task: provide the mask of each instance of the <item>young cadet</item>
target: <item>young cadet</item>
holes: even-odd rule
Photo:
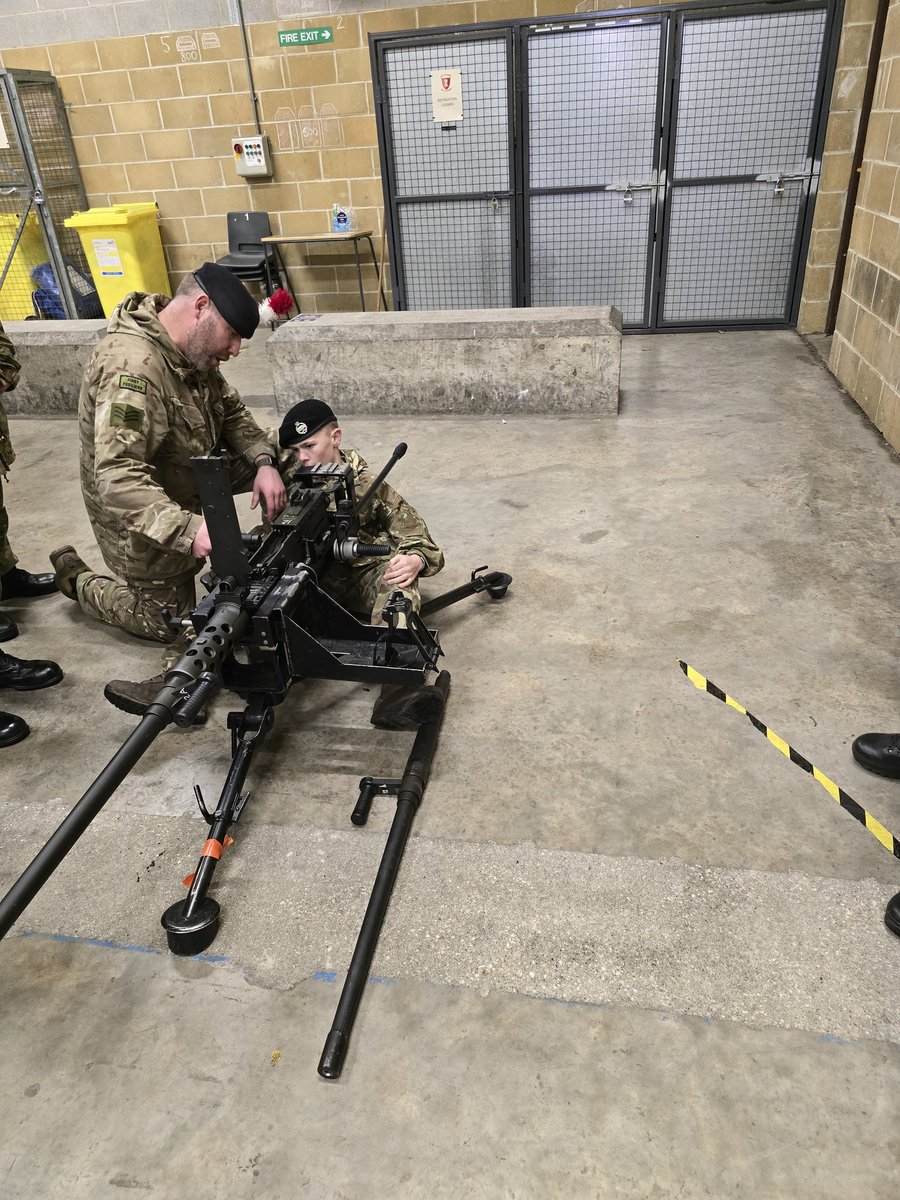
[[[422,603],[417,578],[436,574],[444,566],[444,556],[431,537],[423,519],[409,503],[384,480],[360,515],[359,539],[368,544],[389,544],[396,552],[390,557],[362,557],[350,562],[332,564],[322,584],[324,590],[349,610],[368,613],[375,624],[381,621],[380,612],[391,593],[400,590],[409,600],[417,613]],[[326,463],[346,462],[352,467],[357,498],[362,496],[375,479],[357,450],[342,447],[342,432],[332,408],[318,399],[307,399],[294,406],[286,415],[279,429],[279,444],[290,451],[297,465],[305,467]],[[413,687],[385,684],[372,712],[372,724],[384,729],[411,729],[440,715],[443,704],[442,693],[432,685]]]
[[[195,607],[195,577],[211,547],[189,461],[193,456],[225,451],[230,461],[232,492],[253,491],[252,508],[261,503],[270,517],[282,511],[287,497],[276,463],[277,448],[256,422],[217,368],[240,351],[241,339],[251,338],[259,322],[259,306],[241,282],[224,267],[207,262],[183,280],[173,298],[132,292],[112,313],[108,334],[97,346],[85,371],[79,401],[82,493],[102,556],[117,578],[94,573],[70,545],[51,553],[59,589],[89,614],[140,637],[171,643],[176,638],[163,618],[163,609],[180,618]],[[141,715],[159,691],[163,676],[141,681],[112,680],[103,691],[107,700],[124,711]]]

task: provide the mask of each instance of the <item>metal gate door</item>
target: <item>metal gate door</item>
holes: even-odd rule
[[[390,203],[394,244],[395,295],[402,296],[402,307],[415,309],[506,307],[517,305],[513,256],[512,177],[513,100],[510,31],[401,41],[381,47],[377,74],[383,81],[383,100],[387,114],[381,140],[383,172],[392,180]],[[433,120],[430,83],[431,71],[462,70],[464,120],[437,122]]]
[[[702,1],[688,9],[514,22],[505,29],[413,35],[372,34],[382,168],[390,228],[395,305],[401,308],[613,304],[631,329],[785,326],[795,319],[824,129],[823,104],[839,27],[834,0],[802,0],[741,6]],[[452,66],[462,69],[465,109],[463,121],[444,126],[432,120],[428,72]]]
[[[0,71],[0,317],[10,320],[34,317],[71,318],[103,317],[103,313],[77,231],[64,227],[63,220],[87,205],[60,93],[54,76],[41,72]]]
[[[650,316],[652,248],[657,217],[656,184],[659,165],[659,131],[661,123],[664,43],[660,17],[586,25],[566,29],[537,27],[523,31],[527,86],[527,125],[525,207],[529,270],[526,277],[525,303],[537,306],[615,304],[628,325],[646,325]]]
[[[821,9],[721,16],[686,13],[678,17],[675,62],[675,98],[670,142],[671,156],[662,253],[659,325],[787,323],[791,316],[809,197],[816,178],[815,144],[822,93],[822,54],[827,14]]]

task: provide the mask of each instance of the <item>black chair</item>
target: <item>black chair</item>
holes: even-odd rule
[[[263,244],[261,238],[272,234],[267,212],[245,212],[228,212],[227,219],[229,253],[216,260],[218,265],[224,266],[244,282],[258,282],[265,285],[267,296],[271,296],[277,287],[285,287],[291,296],[298,312],[301,308],[291,287],[289,276],[277,244]]]

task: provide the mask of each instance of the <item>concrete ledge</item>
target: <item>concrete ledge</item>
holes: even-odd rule
[[[571,307],[369,313],[304,314],[280,326],[267,343],[278,413],[285,413],[298,400],[312,395],[331,404],[338,414],[410,413],[415,414],[467,413],[616,415],[618,408],[622,317],[614,307]]]
[[[9,415],[57,414],[75,413],[84,369],[96,344],[106,332],[107,319],[91,320],[30,321],[4,322],[4,329],[15,347],[16,355],[22,365],[21,378],[15,390],[4,395],[4,407]]]

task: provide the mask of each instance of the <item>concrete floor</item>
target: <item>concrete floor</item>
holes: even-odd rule
[[[676,663],[683,658],[741,702],[900,835],[900,784],[862,772],[849,753],[857,732],[897,729],[897,459],[804,343],[790,332],[626,338],[618,419],[352,418],[346,437],[378,465],[401,437],[411,445],[393,480],[426,515],[449,563],[432,594],[486,562],[515,576],[506,601],[469,600],[440,619],[453,688],[434,773],[413,832],[341,1081],[325,1084],[315,1072],[392,813],[384,801],[364,831],[348,823],[360,775],[398,773],[413,735],[381,733],[367,723],[373,694],[358,686],[315,683],[295,687],[250,778],[254,795],[216,878],[223,925],[208,955],[189,961],[168,956],[158,918],[194,865],[205,831],[194,810],[192,783],[214,797],[229,760],[223,694],[206,728],[162,735],[0,948],[0,1196],[87,1200],[131,1190],[166,1198],[544,1197],[895,1200],[900,1190],[900,943],[881,924],[885,901],[900,888],[898,861],[736,712],[690,686]],[[63,597],[5,605],[23,630],[7,651],[61,661],[66,680],[48,692],[0,697],[33,725],[32,737],[2,754],[0,886],[5,890],[136,723],[103,701],[104,680],[154,673],[160,652],[88,621]],[[7,491],[14,544],[25,567],[43,570],[47,550],[70,539],[100,566],[79,495],[75,421],[15,420],[17,459]],[[262,422],[275,421],[261,339],[228,369]]]

